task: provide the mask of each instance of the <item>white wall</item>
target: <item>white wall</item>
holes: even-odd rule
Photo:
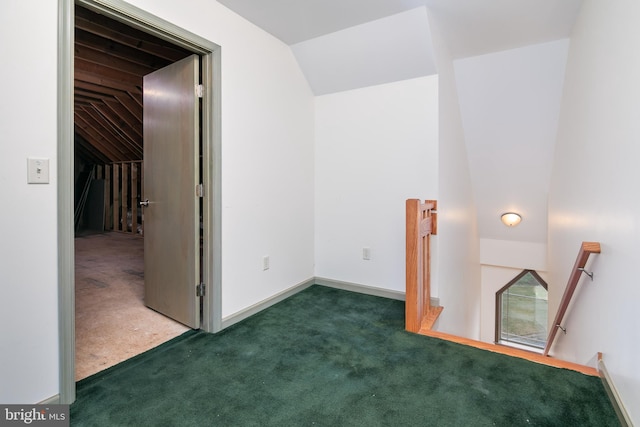
[[[316,97],[315,205],[316,213],[315,242],[316,276],[391,290],[405,292],[405,200],[409,198],[437,199],[438,143],[438,76],[430,76]],[[371,248],[371,260],[363,260],[363,247]]]
[[[0,15],[0,56],[4,59],[0,85],[4,100],[0,105],[0,237],[0,403],[38,402],[58,393],[58,326],[57,285],[57,194],[56,165],[57,3],[49,0],[38,0],[31,2],[5,2]],[[27,185],[27,160],[29,156],[50,158],[50,184]]]
[[[442,35],[438,22],[430,17],[430,26],[435,49],[439,76],[439,137],[438,180],[438,287],[435,294],[440,298],[440,304],[445,308],[435,326],[438,330],[475,339],[479,338],[480,291],[479,241],[477,232],[476,215],[459,104],[452,60]]]
[[[509,267],[523,269],[529,269],[539,271],[547,271],[547,245],[543,243],[527,242],[506,240],[486,239],[480,239],[480,263],[484,265],[489,265]]]
[[[216,2],[201,0],[177,3],[169,0],[131,0],[133,4],[222,46],[222,297],[223,317],[227,317],[290,287],[313,277],[314,177],[313,142],[314,138],[314,109],[312,93],[289,47]],[[270,256],[270,270],[262,271],[262,256]]]
[[[549,257],[550,273],[554,286],[550,291],[550,309],[555,312],[582,241],[599,241],[603,252],[594,256],[588,268],[595,273],[595,281],[582,280],[574,297],[575,303],[569,310],[565,323],[567,335],[560,334],[552,353],[562,358],[580,363],[592,363],[597,352],[603,352],[604,360],[625,405],[635,423],[640,425],[640,371],[637,366],[640,349],[640,331],[638,327],[638,302],[640,298],[637,267],[640,256],[640,199],[638,195],[640,147],[640,58],[637,54],[640,48],[640,2],[628,0],[607,1],[585,0],[572,33],[549,203]]]
[[[563,39],[489,54],[456,60],[454,64],[474,194],[477,206],[479,236],[483,238],[546,243],[547,233],[547,200],[569,40]],[[511,211],[521,214],[524,219],[517,227],[506,228],[500,220],[500,214]]]

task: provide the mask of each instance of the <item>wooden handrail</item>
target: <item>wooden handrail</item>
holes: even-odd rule
[[[543,356],[547,356],[555,338],[562,321],[578,283],[582,272],[591,253],[601,253],[600,243],[596,242],[583,242],[563,295],[561,302],[550,330],[545,347],[543,352]]]
[[[442,309],[441,307],[431,307],[430,276],[430,236],[437,234],[437,202],[433,200],[427,200],[423,203],[417,199],[407,199],[406,204],[406,291],[405,314],[405,330],[418,333],[426,320],[433,323]]]

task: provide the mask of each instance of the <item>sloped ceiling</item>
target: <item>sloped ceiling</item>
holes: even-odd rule
[[[424,0],[276,0],[266,1],[244,0],[219,0],[219,2],[291,46],[294,53],[315,95],[320,95],[423,76],[437,74]]]
[[[315,94],[323,94],[428,75],[436,73],[426,10],[431,18],[437,21],[453,59],[478,55],[555,40],[568,37],[582,0],[328,0],[217,0],[222,4],[291,46]]]
[[[143,109],[142,88],[143,76],[189,55],[188,51],[174,46],[165,41],[83,8],[76,7],[75,27],[74,90],[74,126],[77,155],[88,163],[106,163],[142,159],[142,113]]]
[[[379,19],[425,5],[425,0],[270,0],[266,1],[256,0],[217,0],[222,4],[281,40],[286,44],[291,45]]]
[[[437,73],[428,23],[436,25],[454,61],[467,152],[478,216],[478,230],[481,238],[545,243],[547,233],[546,215],[549,180],[569,35],[583,0],[222,0],[218,1],[291,46],[293,51],[315,94],[319,95]],[[500,213],[510,210],[521,212],[525,221],[519,226],[509,230],[500,223]],[[564,44],[534,47],[565,38]]]
[[[451,54],[454,59],[469,57],[552,41],[569,37],[574,22],[583,0],[424,0],[431,17],[438,22]]]
[[[426,8],[420,7],[294,44],[291,48],[315,95],[321,95],[430,75],[437,73]]]

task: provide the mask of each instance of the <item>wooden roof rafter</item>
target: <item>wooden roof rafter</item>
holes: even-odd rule
[[[166,41],[84,8],[76,5],[75,40],[75,67],[74,114],[78,154],[88,162],[103,163],[143,159],[143,103],[142,88],[144,76],[192,53]]]

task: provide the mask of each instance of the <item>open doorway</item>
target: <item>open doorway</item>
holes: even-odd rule
[[[144,194],[143,101],[143,77],[193,54],[190,50],[115,20],[101,13],[76,5],[74,28],[74,165],[75,291],[75,379],[79,380],[154,347],[185,332],[189,328],[146,307],[144,279],[144,218],[140,203]]]
[[[58,152],[58,256],[59,309],[60,387],[59,404],[71,404],[76,398],[75,365],[75,314],[74,197],[74,35],[74,8],[76,4],[134,28],[171,42],[200,56],[203,86],[202,111],[202,168],[201,173],[202,221],[201,225],[203,237],[201,275],[206,291],[202,303],[200,328],[208,332],[216,332],[222,329],[221,278],[221,134],[220,88],[221,48],[212,42],[134,6],[117,0],[59,0],[58,41]]]
[[[75,327],[76,380],[84,378],[152,348],[187,331],[187,327],[146,307],[144,300],[144,224],[142,210],[139,206],[143,192],[143,76],[188,56],[192,52],[83,7],[75,6],[74,74],[75,242]]]

